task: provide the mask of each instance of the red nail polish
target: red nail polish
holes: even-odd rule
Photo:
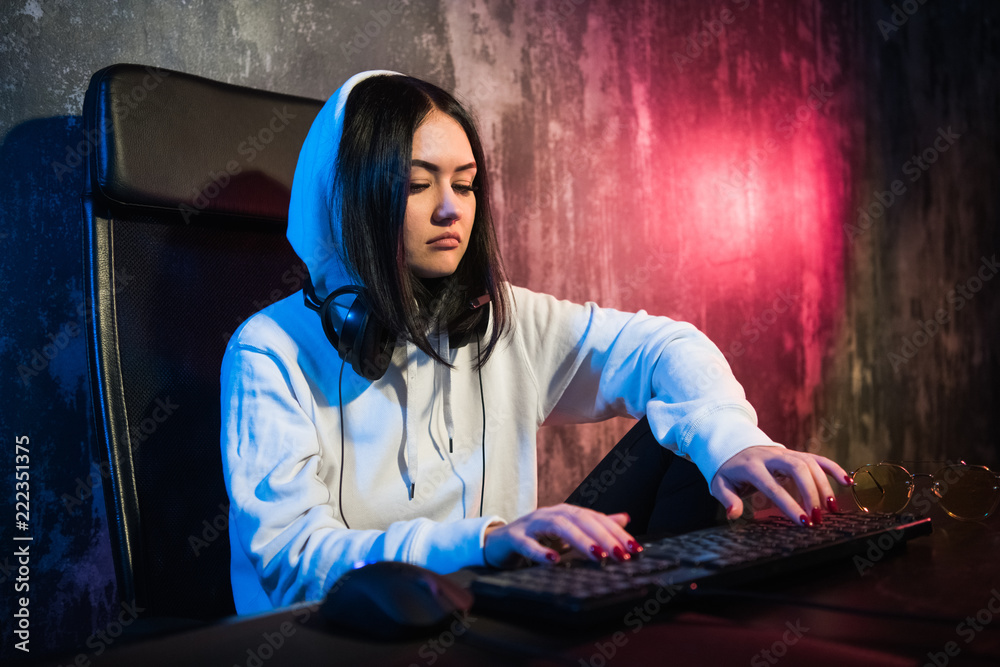
[[[616,559],[620,561],[628,560],[630,559],[630,555],[624,551],[618,546],[614,546],[613,553]]]
[[[799,518],[800,523],[804,526],[812,526],[812,522],[810,521],[808,516],[804,514],[802,514]]]
[[[633,554],[639,554],[644,550],[642,546],[634,541],[633,540],[629,540],[626,545],[629,551]]]
[[[554,563],[558,562],[559,558],[558,554],[555,552],[551,551],[547,553],[546,552],[546,557],[549,561]]]
[[[590,552],[598,558],[603,559],[608,558],[608,554],[599,547],[599,546],[595,544],[590,547]]]
[[[831,496],[826,499],[826,505],[829,512],[834,513],[839,513],[839,507],[836,498]]]
[[[855,483],[851,476],[849,474],[845,474],[844,479],[844,483],[848,485],[853,486],[855,485]]]
[[[813,524],[817,525],[822,523],[822,514],[820,508],[817,507],[812,509],[812,517],[811,517]]]

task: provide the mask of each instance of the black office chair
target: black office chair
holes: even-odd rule
[[[660,445],[653,436],[647,417],[637,422],[570,495],[565,502],[607,513],[628,512],[631,521],[625,528],[635,536],[679,534],[708,527],[723,521],[725,516],[722,506],[711,494],[707,482],[694,463],[672,453]]]
[[[227,340],[243,320],[267,304],[299,290],[302,266],[284,238],[291,185],[299,149],[322,102],[221,83],[186,74],[135,65],[115,65],[94,73],[84,103],[87,168],[83,205],[90,369],[101,455],[109,473],[103,482],[120,600],[144,609],[145,616],[208,619],[234,613],[229,571],[228,508],[220,452],[220,367]]]

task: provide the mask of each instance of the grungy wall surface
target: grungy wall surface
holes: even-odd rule
[[[2,173],[0,235],[0,415],[2,508],[14,514],[14,437],[30,437],[32,546],[32,657],[54,651],[94,656],[106,646],[97,634],[118,616],[84,346],[80,210],[83,95],[91,73],[114,62],[135,62],[276,91],[323,99],[356,71],[380,67],[402,71],[452,89],[477,110],[494,177],[502,250],[514,282],[566,298],[675,317],[695,323],[723,349],[771,437],[791,447],[825,453],[850,468],[882,459],[956,459],[997,464],[998,396],[996,254],[998,250],[998,5],[982,0],[906,4],[910,14],[887,2],[816,0],[539,1],[211,2],[15,0],[0,6],[0,149]],[[540,441],[541,504],[561,500],[630,424],[621,420],[599,425],[547,428]],[[7,547],[0,551],[0,599],[13,598],[17,565]],[[3,612],[3,655],[13,655],[8,613]],[[12,516],[0,520],[0,544],[11,544]]]

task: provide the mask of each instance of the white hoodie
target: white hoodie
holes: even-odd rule
[[[615,416],[648,417],[654,437],[666,447],[692,460],[710,481],[723,462],[746,447],[776,444],[756,427],[756,416],[719,349],[689,323],[577,304],[509,286],[514,306],[513,326],[479,374],[475,369],[476,344],[451,349],[446,335],[431,334],[430,343],[455,366],[450,370],[407,342],[399,341],[385,376],[372,384],[346,366],[325,336],[317,313],[305,307],[301,292],[257,312],[236,331],[227,348],[221,372],[222,451],[230,507],[231,575],[238,613],[268,610],[300,601],[321,599],[340,575],[360,561],[397,560],[415,563],[443,573],[483,563],[483,533],[490,522],[512,520],[537,508],[536,430],[543,423],[590,422]],[[351,281],[340,254],[340,213],[330,196],[347,95],[359,80],[380,72],[364,72],[352,78],[333,95],[316,118],[301,151],[293,183],[287,238],[307,266],[320,298]]]

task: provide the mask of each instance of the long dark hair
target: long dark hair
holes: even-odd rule
[[[397,336],[403,335],[436,360],[448,364],[427,341],[430,322],[446,322],[450,337],[462,339],[480,335],[489,315],[488,308],[469,309],[469,301],[488,293],[494,321],[491,335],[480,348],[478,368],[487,360],[509,326],[511,309],[491,212],[489,183],[482,144],[473,117],[451,94],[430,83],[402,75],[380,75],[366,79],[355,86],[347,99],[334,188],[340,203],[346,263],[369,294],[373,315]],[[403,227],[408,196],[413,136],[420,124],[435,109],[453,118],[466,132],[478,169],[474,180],[476,211],[467,250],[453,275],[441,279],[425,281],[414,276],[406,265],[403,243]]]

